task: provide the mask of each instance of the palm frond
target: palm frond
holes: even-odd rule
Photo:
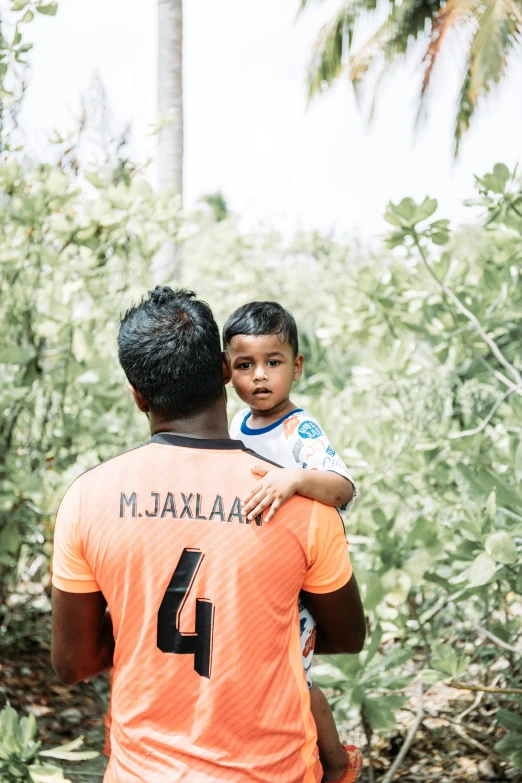
[[[454,147],[454,156],[457,157],[463,134],[469,129],[471,117],[474,109],[473,99],[470,92],[471,78],[471,66],[468,65],[461,87],[459,95],[457,113],[455,122],[454,135],[455,144]]]
[[[508,65],[509,55],[516,44],[520,44],[522,25],[522,15],[516,0],[481,0],[476,19],[476,28],[469,48],[468,62],[459,97],[454,136],[455,140],[455,156],[457,155],[463,134],[469,129],[471,119],[480,101],[486,97],[494,86],[498,84],[504,75]]]
[[[366,42],[349,60],[350,76],[353,85],[357,89],[373,64],[377,55],[387,49],[387,45],[393,30],[393,17],[391,13],[390,15],[374,34]]]
[[[375,87],[372,107],[374,107],[377,99],[377,93],[385,75],[389,70],[389,65],[402,57],[411,41],[415,39],[425,27],[426,18],[433,16],[433,3],[428,0],[404,0],[403,2],[390,4],[388,16],[378,29],[350,59],[350,76],[358,97],[362,89],[364,80],[368,72],[374,64],[377,56],[381,55],[383,59],[383,65]],[[374,114],[371,108],[370,117]]]
[[[390,56],[405,55],[412,43],[425,34],[426,24],[434,18],[445,4],[447,0],[405,0],[397,5],[397,13],[395,17],[395,33],[389,42]]]
[[[392,0],[389,5],[388,17],[380,27],[351,59],[349,64],[352,81],[356,87],[361,87],[365,76],[373,63],[375,55],[378,51],[384,52],[387,63],[406,53],[409,45],[425,31],[426,21],[432,19],[446,0]],[[335,15],[322,28],[316,41],[312,60],[309,71],[309,95],[311,96],[331,85],[345,69],[350,52],[357,18],[363,12],[376,13],[380,5],[377,0],[344,0]],[[305,5],[311,0],[300,0]]]
[[[299,5],[298,14],[302,12],[312,1],[313,0],[300,0]],[[322,2],[325,0],[315,0],[315,2]]]
[[[339,77],[345,66],[346,58],[351,42],[357,14],[362,4],[362,0],[344,0],[336,14],[321,29],[315,45],[312,59],[309,70],[309,97],[321,91]]]
[[[382,78],[389,70],[389,65],[404,58],[413,42],[426,32],[426,23],[430,24],[428,45],[423,58],[424,70],[417,119],[418,124],[424,108],[433,74],[449,31],[456,30],[463,34],[467,52],[467,61],[459,95],[454,134],[456,156],[463,135],[469,127],[477,105],[504,76],[512,49],[522,41],[522,19],[521,0],[390,0],[387,18],[356,52],[352,52],[355,25],[363,12],[375,18],[382,7],[377,0],[342,0],[340,7],[334,17],[320,29],[309,71],[309,97],[329,87],[347,69],[358,99],[368,78],[369,71],[375,69],[378,57],[382,66],[373,98],[374,105]],[[300,0],[303,8],[312,0]]]
[[[451,29],[464,26],[471,21],[474,8],[477,0],[448,0],[447,4],[442,7],[432,21],[428,45],[422,61],[425,65],[424,75],[421,88],[419,106],[416,123],[419,123],[425,103],[433,72],[446,36]]]
[[[513,0],[481,0],[481,14],[478,20],[478,28],[472,42],[470,50],[470,60],[473,66],[472,88],[478,93],[485,92],[500,81],[505,71],[508,55],[515,44],[519,42],[522,22],[522,16],[517,2]]]

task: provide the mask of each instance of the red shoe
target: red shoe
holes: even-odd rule
[[[343,746],[347,752],[348,760],[348,764],[344,775],[337,781],[334,783],[355,783],[355,782],[359,776],[361,770],[363,759],[361,751],[354,745]]]

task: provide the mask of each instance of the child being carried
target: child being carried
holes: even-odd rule
[[[230,427],[230,435],[263,457],[285,468],[266,471],[266,465],[253,467],[253,472],[261,476],[243,502],[243,513],[253,519],[271,505],[264,522],[269,522],[283,503],[296,493],[344,510],[351,504],[356,493],[354,483],[345,465],[330,444],[321,426],[313,417],[292,403],[289,396],[293,382],[301,378],[304,357],[298,353],[298,335],[294,317],[276,302],[252,302],[239,308],[228,318],[223,331],[224,348],[229,353],[232,370],[232,384],[239,397],[250,408],[235,415]],[[326,782],[353,783],[358,777],[363,758],[357,747],[342,745],[326,697],[311,681],[310,675],[316,635],[314,618],[299,600],[302,659],[311,696],[311,709],[317,728],[319,754]]]

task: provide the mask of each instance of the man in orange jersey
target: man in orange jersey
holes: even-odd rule
[[[315,726],[309,708],[309,693],[301,660],[297,600],[300,595],[317,622],[317,653],[358,653],[364,644],[365,624],[358,589],[352,572],[342,522],[336,510],[297,495],[283,505],[268,525],[260,515],[251,522],[241,514],[241,501],[252,484],[251,466],[261,459],[228,435],[224,386],[230,379],[229,359],[221,352],[218,328],[207,305],[188,292],[159,287],[123,317],[119,335],[119,357],[139,409],[148,415],[152,437],[146,443],[82,474],[67,491],[57,515],[53,567],[53,667],[64,682],[72,683],[113,668],[111,752],[105,783],[215,783],[319,783],[322,773],[317,756]]]

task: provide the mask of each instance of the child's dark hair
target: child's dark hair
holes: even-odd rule
[[[225,349],[230,344],[233,338],[240,335],[261,336],[274,334],[280,336],[282,340],[288,342],[295,358],[298,353],[298,333],[296,323],[291,313],[284,309],[279,303],[270,301],[252,302],[240,307],[229,316],[223,328],[223,341]]]
[[[196,299],[194,292],[182,289],[174,290],[166,286],[158,286],[137,305],[130,308],[122,318],[118,338],[119,360],[127,378],[134,388],[143,394],[152,409],[165,415],[176,416],[189,415],[217,400],[223,393],[223,378],[222,359],[219,330],[209,306],[204,302]]]

